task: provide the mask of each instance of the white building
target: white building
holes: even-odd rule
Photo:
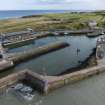
[[[88,26],[91,28],[96,28],[97,26],[97,22],[95,20],[92,20],[88,21]]]

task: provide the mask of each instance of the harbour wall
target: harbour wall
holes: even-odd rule
[[[75,83],[76,82],[84,79],[90,77],[94,75],[96,75],[100,73],[105,72],[105,65],[101,65],[103,66],[96,66],[91,68],[85,69],[83,69],[83,70],[68,74],[60,76],[54,77],[50,77],[52,78],[48,79],[48,84],[46,88],[47,90],[44,91],[45,94],[47,94],[53,90],[57,88],[58,88],[62,87],[71,83]]]
[[[73,83],[84,79],[90,77],[94,75],[97,75],[102,72],[105,72],[105,65],[100,65],[102,66],[97,66],[86,69],[83,69],[83,70],[68,74],[67,74],[60,76],[46,76],[38,74],[29,70],[24,70],[17,73],[15,73],[1,79],[0,80],[0,89],[2,90],[4,88],[6,89],[12,85],[24,80],[25,80],[30,84],[36,88],[36,90],[37,90],[41,93],[45,94],[46,95],[50,92],[58,88],[62,87],[71,83]]]
[[[16,48],[16,45],[20,44],[21,46],[25,44],[24,43],[30,42],[36,40],[47,37],[48,36],[49,36],[46,32],[46,34],[43,33],[41,34],[29,35],[28,37],[24,36],[21,35],[21,39],[18,35],[16,38],[12,37],[8,38],[8,41],[10,42],[5,42],[3,43],[4,47],[9,48],[13,47],[14,45]]]
[[[1,91],[8,88],[10,86],[16,83],[24,78],[25,78],[25,76],[26,70],[23,70],[23,71],[16,73],[14,73],[5,77],[1,79],[0,80],[0,91]]]
[[[30,44],[30,43],[34,42],[34,39],[28,39],[26,40],[22,40],[14,42],[8,43],[6,45],[6,43],[2,46],[5,48],[6,48],[10,49],[19,47]]]

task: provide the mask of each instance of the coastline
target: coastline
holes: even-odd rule
[[[42,13],[39,15],[38,13],[37,15],[33,13],[33,14],[20,16],[16,16],[16,18],[13,18],[0,20],[0,23],[3,24],[0,28],[0,32],[6,33],[7,32],[11,32],[20,31],[24,30],[29,27],[38,32],[43,31],[43,32],[46,31],[54,30],[59,29],[72,30],[89,29],[88,22],[92,20],[93,20],[97,22],[98,27],[102,28],[104,25],[102,18],[102,17],[99,13],[95,12],[70,12],[66,11],[68,12],[56,13],[57,12],[53,13]]]
[[[0,15],[1,15],[0,20],[16,19],[16,18],[28,17],[28,16],[30,17],[30,16],[33,16],[34,15],[34,16],[37,16],[37,15],[44,15],[44,14],[54,14],[54,13],[58,13],[59,14],[59,13],[68,13],[70,10],[0,10]],[[8,11],[11,15],[9,17],[7,17]],[[15,13],[14,16],[13,13]],[[16,13],[18,13],[17,15]],[[2,13],[4,13],[2,14]],[[3,15],[3,16],[2,16]]]

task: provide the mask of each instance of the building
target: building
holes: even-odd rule
[[[18,39],[21,40],[25,38],[28,38],[33,35],[36,34],[31,28],[27,28],[27,30],[18,32],[6,33],[1,33],[0,37],[0,41],[3,42],[9,42],[10,40],[10,42],[14,40],[14,41]]]
[[[97,22],[95,20],[91,20],[89,21],[88,22],[88,26],[93,29],[94,28],[98,27],[97,26]]]

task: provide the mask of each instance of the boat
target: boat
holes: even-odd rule
[[[21,92],[26,93],[31,93],[33,90],[31,87],[25,86],[21,89],[20,90]]]
[[[68,35],[68,32],[64,32],[64,35]]]
[[[18,91],[19,90],[20,90],[24,87],[23,84],[20,83],[18,84],[13,88]]]
[[[28,94],[28,93],[22,97],[25,98],[23,99],[30,101],[34,98],[35,95],[33,94]]]
[[[27,86],[21,83],[18,84],[12,87],[13,88],[14,92],[16,94],[16,96],[18,96],[19,98],[22,97],[24,99],[28,101],[31,101],[34,98],[35,94],[33,94],[33,89],[30,86]],[[20,96],[20,97],[19,96]]]

